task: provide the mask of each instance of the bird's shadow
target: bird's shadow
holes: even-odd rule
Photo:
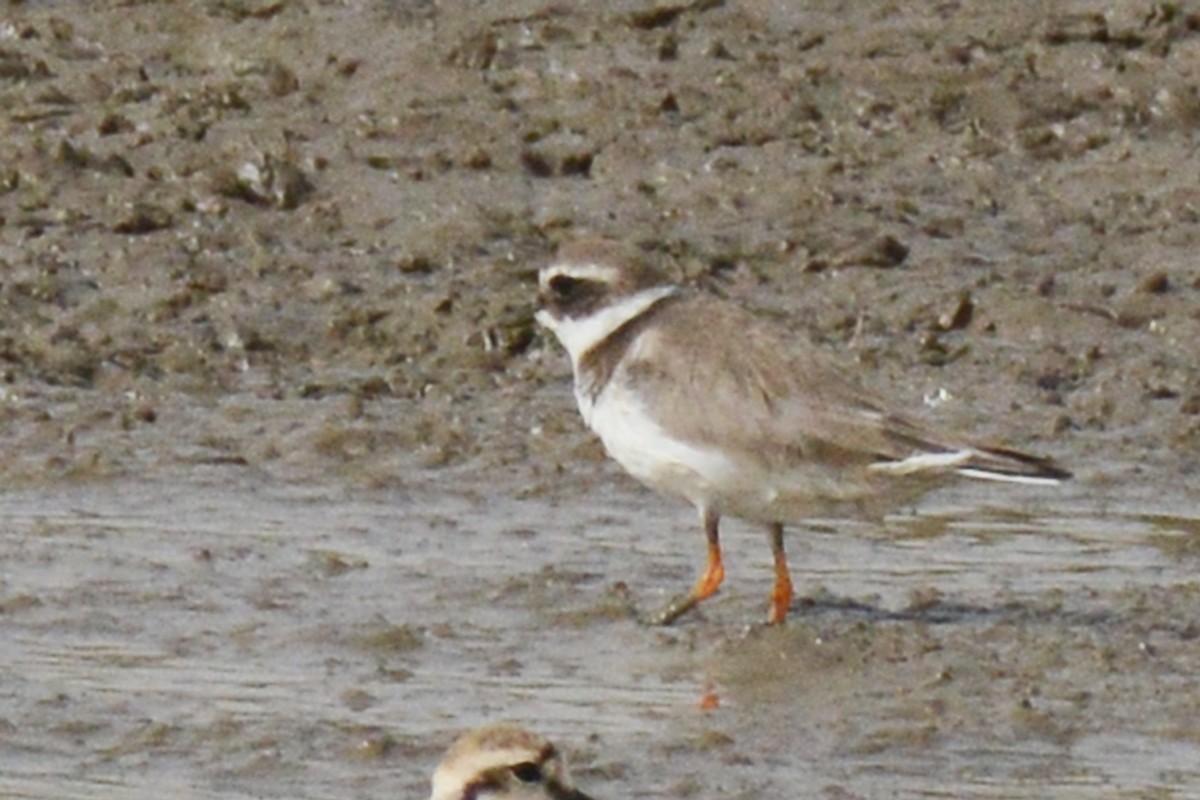
[[[918,623],[932,625],[946,625],[1008,622],[1025,624],[1036,623],[1068,624],[1087,627],[1111,624],[1124,616],[1109,609],[1067,609],[1055,604],[1037,604],[1013,600],[997,604],[977,604],[939,599],[915,604],[899,609],[889,609],[867,602],[823,593],[816,596],[800,598],[793,603],[790,619],[799,620],[827,618],[857,620],[879,623]]]

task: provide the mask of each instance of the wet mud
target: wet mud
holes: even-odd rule
[[[441,751],[462,728],[507,718],[551,736],[569,753],[578,785],[598,797],[1190,797],[1199,794],[1200,534],[1200,277],[1195,145],[1200,5],[1151,3],[416,3],[231,2],[8,3],[0,15],[0,796],[35,798],[421,797]],[[761,311],[847,365],[869,387],[923,418],[1060,459],[1077,478],[1058,490],[964,484],[878,520],[821,520],[788,536],[799,598],[786,628],[763,628],[771,555],[761,532],[731,523],[723,592],[672,628],[646,628],[637,619],[696,578],[705,548],[691,510],[647,493],[619,473],[577,418],[566,357],[532,319],[536,271],[560,242],[584,233],[622,236],[689,282]]]

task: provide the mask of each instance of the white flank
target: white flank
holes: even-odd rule
[[[898,475],[910,475],[922,472],[937,471],[944,471],[955,468],[969,460],[976,453],[969,449],[944,453],[928,453],[909,457],[899,461],[873,464],[868,468],[874,471]]]
[[[571,359],[573,369],[577,370],[580,359],[586,352],[606,338],[622,325],[641,314],[657,301],[678,291],[677,287],[663,286],[645,290],[579,319],[565,318],[556,319],[544,309],[534,315],[539,323],[553,332],[567,351]],[[571,272],[572,277],[579,277],[578,273]]]
[[[945,453],[935,453],[913,456],[900,461],[872,464],[869,470],[902,476],[931,471],[935,472],[951,470],[960,475],[972,478],[1030,485],[1059,485],[1062,481],[1055,478],[1008,474],[975,467],[959,467],[977,453],[972,448]]]

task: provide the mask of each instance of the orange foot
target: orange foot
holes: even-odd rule
[[[781,624],[785,622],[793,597],[793,587],[785,566],[783,574],[777,573],[776,580],[772,593],[770,609],[768,615],[768,625]]]
[[[675,598],[649,620],[653,624],[663,625],[671,623],[717,592],[724,579],[725,574],[722,553],[719,543],[718,527],[719,517],[712,512],[705,512],[703,516],[708,544],[708,559],[706,569],[689,594]]]

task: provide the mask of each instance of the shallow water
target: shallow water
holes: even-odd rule
[[[0,698],[0,796],[30,798],[423,796],[428,774],[453,732],[484,721],[513,718],[557,739],[572,754],[578,781],[599,796],[791,796],[799,785],[812,796],[1102,797],[1137,791],[1184,797],[1200,788],[1200,725],[1196,711],[1195,544],[1197,521],[1159,502],[1153,514],[1110,500],[1103,515],[1088,514],[1086,486],[1026,498],[1027,509],[998,511],[969,486],[878,525],[842,521],[842,535],[794,533],[789,541],[798,588],[807,597],[782,631],[757,627],[769,587],[769,549],[758,530],[728,524],[729,575],[721,595],[672,629],[645,628],[632,617],[690,584],[704,553],[692,513],[621,482],[572,501],[483,495],[481,486],[360,492],[332,486],[289,486],[219,467],[206,475],[8,492],[0,496],[4,691]],[[705,696],[720,707],[701,711]]]

